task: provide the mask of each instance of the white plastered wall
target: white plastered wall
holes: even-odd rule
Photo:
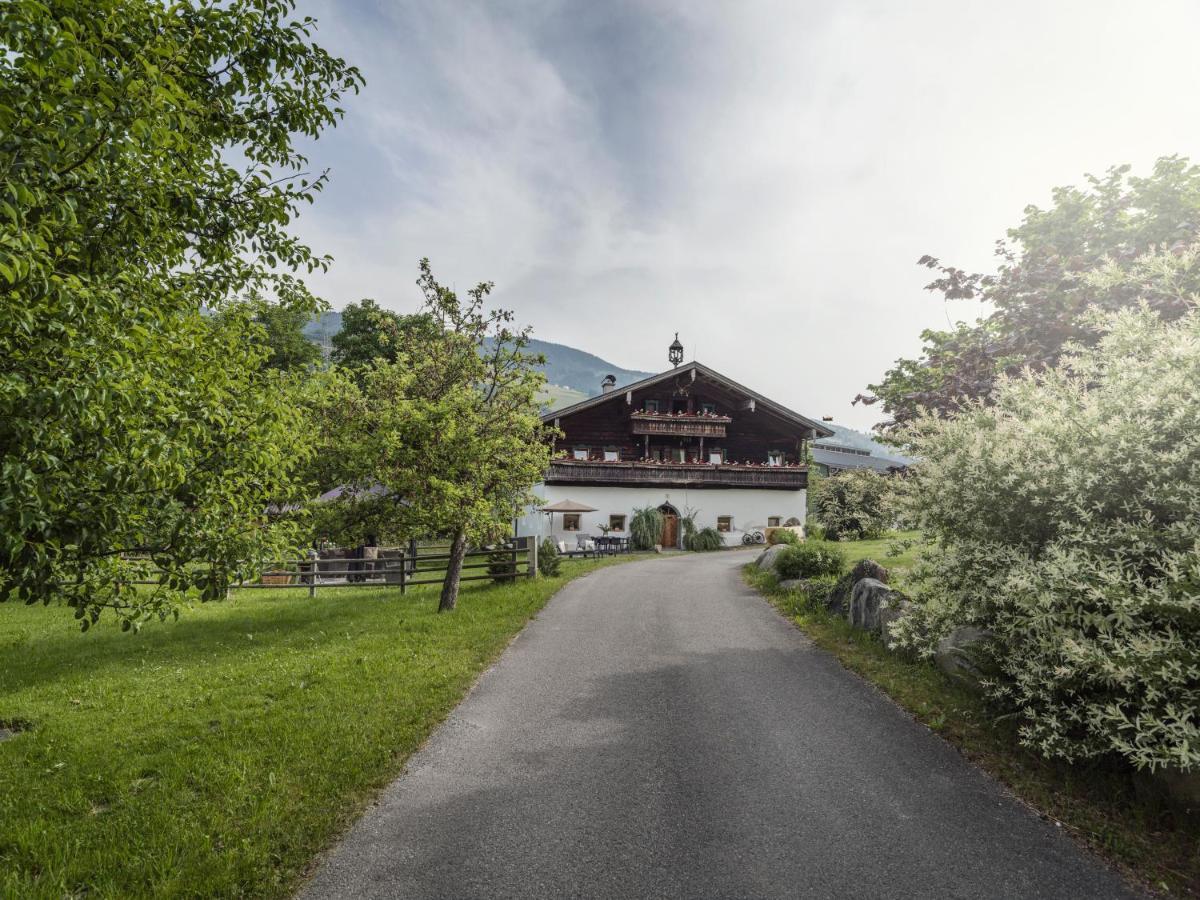
[[[532,511],[518,521],[517,535],[534,535],[567,542],[569,549],[575,549],[577,535],[601,536],[601,525],[608,526],[610,514],[626,515],[626,532],[611,532],[615,536],[628,537],[628,524],[636,508],[655,507],[670,503],[683,517],[694,511],[697,528],[716,527],[718,516],[732,515],[733,530],[723,535],[728,546],[741,544],[745,530],[764,530],[770,517],[779,516],[781,524],[794,516],[803,524],[806,517],[806,491],[750,489],[669,489],[645,487],[606,487],[538,484],[534,491],[546,505],[569,499],[595,508],[596,512],[582,513],[579,532],[564,532],[562,513],[552,515]]]

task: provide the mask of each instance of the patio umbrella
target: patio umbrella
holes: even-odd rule
[[[551,532],[553,531],[552,522],[554,513],[583,513],[596,511],[596,508],[587,505],[579,502],[568,499],[565,499],[540,508],[540,511],[547,513],[550,518],[550,526]]]

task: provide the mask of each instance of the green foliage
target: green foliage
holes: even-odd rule
[[[1021,223],[996,250],[1001,262],[995,275],[969,274],[925,255],[919,263],[936,270],[940,276],[926,287],[949,299],[983,300],[992,311],[986,318],[945,331],[925,331],[922,356],[917,360],[901,359],[863,401],[880,401],[897,424],[914,420],[923,408],[940,415],[954,415],[970,399],[989,399],[1002,374],[1018,374],[1025,366],[1037,370],[1055,363],[1069,343],[1095,344],[1103,330],[1084,314],[1090,306],[1113,312],[1145,301],[1153,312],[1169,322],[1183,315],[1200,289],[1200,271],[1189,270],[1183,280],[1157,282],[1151,290],[1133,291],[1127,281],[1097,286],[1087,275],[1108,268],[1131,270],[1139,257],[1154,248],[1178,250],[1200,237],[1200,168],[1177,156],[1159,158],[1150,177],[1132,177],[1129,166],[1112,167],[1103,177],[1087,176],[1086,188],[1056,188],[1050,209],[1028,206]]]
[[[378,360],[393,363],[409,348],[422,341],[435,340],[438,335],[438,326],[428,311],[411,315],[404,315],[379,307],[374,300],[367,298],[358,303],[348,304],[342,311],[341,328],[332,338],[331,362],[348,369],[360,369],[370,366]]]
[[[487,572],[495,582],[501,584],[511,582],[518,576],[519,557],[515,557],[511,551],[511,544],[499,544],[489,554]]]
[[[825,529],[818,523],[811,519],[805,527],[806,536],[808,540],[822,541],[827,539]]]
[[[851,469],[823,479],[812,497],[813,514],[822,527],[824,536],[827,540],[856,540],[877,538],[893,523],[894,517],[890,502],[892,478],[867,469]]]
[[[837,546],[827,543],[808,542],[790,546],[780,554],[776,564],[776,571],[780,579],[795,579],[836,578],[841,575],[846,566],[845,555]]]
[[[934,543],[914,573],[916,611],[904,624],[900,636],[907,645],[929,655],[938,638],[957,625],[970,622],[996,634],[1001,674],[991,689],[994,699],[1020,715],[1022,741],[1044,755],[1072,760],[1117,753],[1136,766],[1200,767],[1200,590],[1200,406],[1200,314],[1193,312],[1169,325],[1151,308],[1109,315],[1098,326],[1104,335],[1095,346],[1069,352],[1061,364],[1032,377],[1000,380],[992,406],[968,405],[955,420],[922,417],[905,434],[923,460],[904,481],[904,503]],[[1171,254],[1162,272],[1193,264]],[[1136,279],[1119,272],[1116,278],[1128,284]]]
[[[485,544],[505,535],[513,518],[536,499],[530,489],[541,478],[549,462],[549,447],[536,398],[544,379],[538,370],[541,358],[525,352],[530,330],[511,330],[511,312],[483,310],[492,284],[479,284],[464,301],[435,281],[428,260],[421,260],[419,284],[425,297],[424,318],[434,326],[405,332],[394,362],[380,359],[356,373],[334,372],[323,377],[309,397],[309,411],[317,427],[319,451],[313,477],[355,488],[350,512],[360,521],[370,521],[383,533],[451,535],[454,554],[469,544]],[[443,607],[453,608],[461,569],[453,561],[447,570]]]
[[[767,542],[772,545],[779,544],[785,544],[792,545],[800,543],[800,537],[794,532],[783,528],[770,531],[767,538]]]
[[[725,545],[723,535],[713,527],[709,526],[698,530],[693,530],[692,534],[685,536],[684,545],[686,550],[699,552],[710,552],[723,549]]]
[[[562,564],[562,558],[559,553],[558,546],[551,538],[547,537],[542,540],[538,548],[538,569],[540,574],[545,577],[553,577],[558,575]]]
[[[321,348],[306,337],[303,330],[311,320],[310,312],[302,306],[285,306],[273,304],[262,304],[254,318],[254,323],[263,329],[268,355],[264,364],[277,370],[307,372],[322,362]]]
[[[639,509],[635,509],[630,521],[630,531],[632,547],[636,550],[651,550],[661,542],[664,525],[664,519],[662,514],[657,508],[648,507]]]
[[[270,525],[263,514],[272,501],[289,499],[300,433],[284,379],[264,368],[263,332],[250,323],[262,296],[310,315],[318,306],[301,277],[328,264],[288,233],[288,224],[324,185],[324,176],[309,177],[296,139],[312,140],[341,116],[340,97],[362,83],[357,71],[312,44],[313,20],[294,20],[287,0],[161,3],[156,0],[69,0],[49,5],[31,0],[8,0],[0,17],[0,295],[0,596],[32,603],[64,598],[86,626],[112,607],[129,627],[151,614],[168,615],[187,591],[206,599],[223,596],[230,580],[287,548],[293,535]],[[167,572],[157,587],[141,592],[130,584],[140,570],[126,555],[146,554]]]

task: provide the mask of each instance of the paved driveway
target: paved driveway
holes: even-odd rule
[[[528,628],[327,860],[302,895],[312,898],[811,897],[1102,898],[1131,896],[1114,875],[1016,802],[945,744],[816,647],[742,582],[737,568],[753,555],[733,552],[659,559],[600,570],[567,586]]]

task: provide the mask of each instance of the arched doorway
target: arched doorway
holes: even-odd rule
[[[677,548],[679,544],[679,525],[680,517],[678,512],[670,503],[665,503],[658,508],[663,517],[663,528],[661,544],[664,548]]]

